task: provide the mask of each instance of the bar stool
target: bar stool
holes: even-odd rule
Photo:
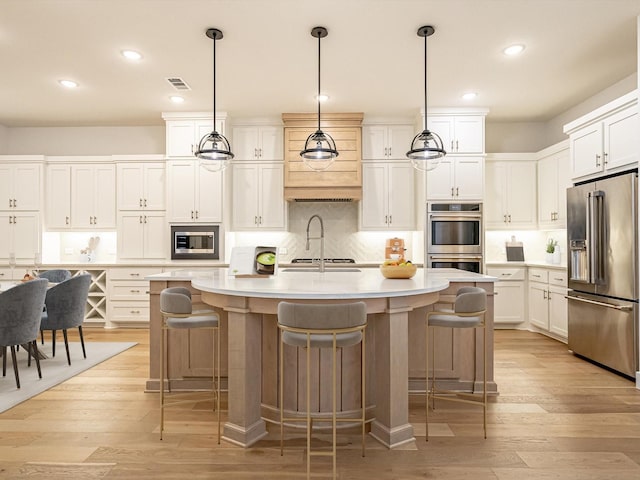
[[[428,427],[429,419],[429,399],[431,398],[433,410],[436,397],[444,400],[467,403],[477,404],[481,403],[483,407],[483,418],[484,438],[487,438],[486,418],[487,410],[487,369],[486,354],[487,336],[485,319],[486,305],[486,291],[478,287],[461,287],[457,293],[453,305],[453,310],[433,311],[427,313],[426,334],[426,402],[425,406],[426,416],[426,441],[428,441],[429,433]],[[435,359],[435,342],[432,335],[431,341],[432,377],[430,390],[429,387],[429,327],[468,328],[483,328],[483,391],[481,399],[473,398],[461,398],[462,395],[469,397],[477,397],[477,394],[469,394],[448,390],[440,390],[436,388]]]
[[[366,416],[365,387],[365,350],[366,306],[364,302],[341,304],[301,304],[282,302],[278,304],[278,327],[281,333],[280,338],[279,370],[280,386],[280,436],[281,456],[283,452],[284,421],[299,421],[300,418],[284,417],[284,344],[306,349],[306,412],[307,446],[307,476],[309,479],[311,456],[331,456],[333,460],[333,478],[336,478],[336,432],[337,422],[361,422],[362,448],[362,456],[365,456],[365,434]],[[311,451],[311,435],[314,421],[330,421],[312,416],[311,411],[310,354],[311,348],[331,348],[332,352],[332,451]],[[361,415],[357,418],[337,418],[336,352],[338,348],[353,346],[361,343]]]
[[[193,306],[190,292],[187,288],[179,287],[172,287],[163,289],[160,295],[160,312],[163,319],[162,328],[160,374],[160,439],[162,440],[164,425],[164,408],[175,405],[194,402],[193,394],[185,393],[173,393],[170,397],[170,401],[165,402],[165,362],[167,371],[166,380],[168,392],[172,392],[168,371],[169,349],[167,344],[168,330],[177,329],[210,329],[213,333],[213,358],[212,391],[214,403],[214,408],[217,412],[218,432],[218,444],[220,444],[221,433],[220,428],[220,349],[219,316],[215,311],[209,309],[193,311]]]

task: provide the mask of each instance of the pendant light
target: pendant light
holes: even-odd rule
[[[299,153],[303,160],[304,164],[313,170],[318,171],[325,170],[331,166],[336,158],[339,154],[333,139],[330,135],[323,132],[320,127],[321,113],[321,92],[320,88],[321,68],[321,51],[320,46],[321,38],[326,37],[328,33],[326,27],[314,27],[311,31],[311,35],[318,40],[318,91],[317,95],[318,109],[318,129],[308,137],[305,143],[304,150]]]
[[[212,132],[202,137],[195,152],[195,156],[201,160],[201,165],[208,170],[213,171],[222,171],[228,164],[235,155],[231,152],[229,141],[223,135],[217,132],[216,127],[216,41],[223,38],[223,34],[219,29],[213,28],[206,29],[206,37],[213,39],[213,128]]]
[[[424,100],[425,104],[424,109],[424,130],[413,138],[410,150],[405,154],[411,160],[414,167],[419,170],[426,171],[433,170],[438,166],[440,159],[446,155],[441,138],[434,132],[429,131],[427,127],[427,37],[432,35],[435,30],[432,26],[422,26],[417,30],[417,35],[424,38]]]

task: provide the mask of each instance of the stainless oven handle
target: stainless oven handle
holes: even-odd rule
[[[446,256],[430,255],[430,259],[437,260],[457,261],[474,260],[482,260],[483,256],[466,256],[466,255],[462,257],[460,256]]]
[[[454,215],[430,214],[430,218],[433,220],[445,220],[449,221],[464,220],[481,220],[483,215],[474,213],[467,215],[457,213]]]
[[[623,311],[631,311],[633,307],[627,306],[610,304],[605,302],[601,302],[588,299],[581,297],[571,296],[565,295],[565,298],[569,300],[574,300],[595,305],[618,310]]]

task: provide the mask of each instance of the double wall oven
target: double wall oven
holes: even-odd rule
[[[482,273],[483,267],[483,232],[482,203],[447,203],[429,202],[427,206],[427,213],[425,237],[425,263],[428,268],[455,268],[478,273]]]

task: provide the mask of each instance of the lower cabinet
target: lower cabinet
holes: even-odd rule
[[[135,327],[146,326],[149,322],[149,281],[145,280],[146,276],[162,272],[162,267],[120,267],[109,269],[108,282],[108,321],[111,327]]]
[[[567,310],[567,275],[566,271],[556,269],[534,268],[529,268],[528,278],[529,282],[529,322],[536,330],[566,342],[568,317]]]
[[[498,278],[494,285],[494,324],[496,328],[511,328],[526,321],[525,310],[525,275],[526,267],[488,267],[487,274]]]

